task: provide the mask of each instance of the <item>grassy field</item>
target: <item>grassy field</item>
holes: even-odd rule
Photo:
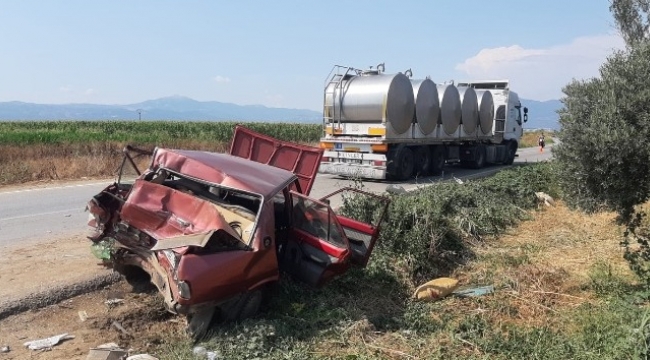
[[[50,122],[0,122],[0,185],[18,183],[37,180],[109,177],[113,175],[121,158],[121,149],[127,144],[132,144],[151,149],[156,146],[189,149],[197,149],[222,152],[227,150],[236,123],[224,122],[183,122],[161,121],[154,122],[116,121],[54,121]],[[321,125],[315,124],[271,123],[244,123],[249,128],[284,140],[305,143],[317,142],[321,135]]]
[[[225,358],[308,359],[627,359],[644,357],[650,332],[646,297],[637,286],[622,257],[618,242],[622,231],[614,223],[614,214],[604,213],[589,216],[569,210],[558,200],[553,207],[540,206],[535,200],[534,191],[541,190],[554,193],[551,164],[522,167],[501,173],[494,179],[431,187],[413,195],[395,197],[380,241],[366,270],[356,270],[316,291],[284,279],[272,294],[271,301],[259,317],[234,324],[219,324],[201,345]],[[448,297],[435,302],[416,302],[410,298],[416,286],[439,275],[457,278],[463,287],[494,285],[494,294],[470,298]],[[191,342],[177,338],[168,338],[154,353],[166,359],[193,359]],[[489,192],[505,180],[504,187]]]
[[[57,121],[27,122],[0,122],[0,185],[5,185],[40,180],[108,177],[113,176],[121,157],[121,150],[127,143],[147,148],[158,146],[175,148],[194,149],[223,152],[227,150],[236,123],[230,122],[133,121]],[[249,128],[284,140],[302,143],[317,143],[322,133],[321,124],[271,123],[244,123]],[[527,132],[522,139],[521,147],[537,146],[538,132]],[[547,145],[553,142],[547,136]]]

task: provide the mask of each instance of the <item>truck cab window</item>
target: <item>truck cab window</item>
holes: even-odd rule
[[[506,118],[505,109],[505,105],[502,105],[498,107],[496,113],[496,119],[504,119]]]

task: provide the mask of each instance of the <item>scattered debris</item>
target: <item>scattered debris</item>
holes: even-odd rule
[[[0,350],[0,352],[5,353],[7,353],[11,351],[11,350],[9,346],[3,346]]]
[[[79,317],[82,322],[84,322],[88,319],[88,315],[86,311],[79,311],[78,314]]]
[[[450,278],[443,278],[445,277],[432,280],[418,287],[415,291],[413,297],[418,300],[429,301],[434,301],[447,296],[453,292],[458,286],[458,280]]]
[[[36,340],[25,342],[23,345],[27,347],[31,350],[36,350],[49,349],[58,344],[62,341],[75,338],[67,333],[62,334],[43,339]]]
[[[118,344],[112,342],[110,343],[106,343],[98,346],[95,348],[102,349],[111,349],[120,348]]]
[[[452,175],[453,178],[457,183],[462,185],[463,183],[464,185],[464,181]]]
[[[554,204],[554,199],[549,195],[543,192],[536,192],[535,194],[537,198],[540,203],[544,203],[544,205],[549,206],[553,206]]]
[[[126,360],[159,360],[159,359],[148,354],[136,354],[138,355],[133,355],[126,358]]]
[[[120,360],[129,354],[125,350],[118,347],[114,348],[96,348],[90,349],[89,353],[86,360]]]
[[[109,307],[112,306],[120,304],[124,302],[126,300],[118,298],[112,298],[114,299],[109,299],[105,301],[105,304],[109,306]]]
[[[208,351],[205,347],[199,346],[197,346],[193,348],[193,354],[197,356],[205,357],[205,359],[210,360],[214,360],[218,359],[218,355],[217,353],[213,351]]]
[[[111,325],[121,332],[125,335],[131,335],[120,325],[117,321],[113,321]]]
[[[460,297],[470,297],[481,296],[489,294],[492,294],[494,291],[494,286],[490,285],[488,286],[484,286],[466,289],[462,290],[454,291],[453,294]]]
[[[408,193],[406,192],[408,191],[404,189],[404,187],[397,185],[392,184],[387,186],[386,191],[387,192],[391,194],[396,194],[396,195]]]

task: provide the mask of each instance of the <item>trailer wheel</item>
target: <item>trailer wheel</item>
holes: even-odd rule
[[[437,175],[441,174],[444,168],[445,163],[445,159],[444,150],[442,146],[430,146],[431,160],[431,164],[430,168],[433,175]]]
[[[475,147],[477,148],[476,149],[475,160],[471,162],[471,167],[475,169],[480,169],[484,167],[486,162],[486,149],[485,145],[481,144],[480,144]]]
[[[512,165],[514,162],[516,156],[517,148],[518,150],[518,145],[516,141],[511,141],[508,145],[506,159],[504,163],[506,165]]]
[[[415,167],[417,175],[421,176],[425,176],[431,173],[433,163],[432,158],[432,154],[427,146],[420,146],[416,148],[415,155]]]
[[[415,161],[412,150],[407,147],[403,144],[401,144],[396,147],[389,150],[388,156],[387,173],[389,179],[394,180],[398,180],[400,181],[409,179],[413,174],[415,166]]]

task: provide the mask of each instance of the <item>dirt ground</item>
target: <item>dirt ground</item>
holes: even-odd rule
[[[11,351],[7,353],[0,353],[0,359],[86,359],[90,349],[105,343],[113,342],[126,349],[132,349],[132,354],[147,353],[155,346],[160,344],[166,339],[182,337],[185,325],[185,319],[166,312],[161,299],[154,293],[133,293],[130,285],[123,281],[98,291],[76,297],[37,311],[31,311],[9,317],[0,321],[0,347],[9,346]],[[49,350],[30,350],[23,346],[24,342],[55,336],[65,333],[75,337],[64,341]],[[104,303],[110,299],[123,299],[121,303],[110,305]],[[125,334],[119,327],[125,329]]]
[[[0,301],[0,309],[2,304],[21,299],[30,294],[41,292],[54,287],[75,283],[104,274],[108,274],[111,272],[98,264],[98,260],[90,252],[90,241],[85,238],[85,233],[81,232],[59,237],[46,242],[28,246],[15,246],[2,248],[0,252]]]

